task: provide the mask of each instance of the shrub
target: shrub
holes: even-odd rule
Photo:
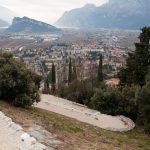
[[[144,125],[145,131],[149,133],[150,133],[150,82],[146,82],[148,83],[141,89],[141,92],[140,90],[137,98],[139,110],[138,121],[140,124]]]
[[[122,99],[122,110],[121,114],[125,115],[125,116],[129,117],[134,120],[138,119],[137,118],[138,110],[136,98],[139,87],[135,86],[130,86],[132,87],[126,86],[121,89]]]
[[[12,54],[8,53],[0,53],[0,98],[6,100],[16,106],[26,107],[27,106],[31,106],[34,102],[38,102],[40,101],[40,97],[38,91],[40,85],[41,77],[36,74],[30,70],[27,69],[23,63],[13,58]]]
[[[113,88],[107,88],[101,89],[102,88],[98,89],[94,96],[91,99],[91,108],[95,109],[103,113],[111,115],[115,115],[119,114],[119,113],[122,108],[120,108],[121,104],[121,95],[117,89]]]
[[[126,86],[121,89],[115,88],[101,88],[97,90],[97,91],[91,99],[90,107],[99,111],[106,114],[113,115],[124,115],[131,118],[135,120],[137,119],[137,111],[138,113],[136,99],[135,100],[136,95],[137,87],[130,87]]]
[[[85,81],[81,81],[75,80],[66,87],[59,88],[61,89],[58,92],[60,95],[61,96],[72,101],[82,104],[86,104],[86,105],[88,104],[90,99],[93,95],[93,90],[91,84],[90,84]]]

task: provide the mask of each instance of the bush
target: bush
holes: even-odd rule
[[[60,96],[70,100],[81,104],[85,104],[88,105],[90,99],[93,95],[93,90],[91,84],[90,84],[85,81],[80,81],[76,80],[74,81],[69,85],[67,87],[63,87],[59,89],[58,93]]]
[[[145,122],[144,124],[144,128],[145,132],[150,134],[150,122]]]
[[[0,98],[6,100],[16,106],[27,107],[27,106],[31,106],[34,102],[38,102],[40,101],[40,97],[38,91],[40,85],[41,77],[36,74],[30,70],[27,69],[24,64],[17,60],[13,58],[12,54],[8,53],[0,53]]]
[[[138,113],[136,99],[135,100],[136,95],[136,91],[137,87],[130,87],[126,86],[121,89],[115,88],[101,88],[97,90],[97,91],[91,99],[91,102],[90,107],[93,109],[95,109],[103,113],[111,115],[124,115],[133,119],[134,120],[138,119],[137,118],[137,111]]]
[[[135,86],[130,86],[132,87],[126,86],[121,89],[122,99],[122,113],[120,113],[128,117],[129,117],[134,120],[138,119],[137,118],[138,110],[136,98],[139,87]]]
[[[119,108],[121,107],[121,102],[122,98],[120,93],[119,93],[117,89],[113,88],[103,88],[105,89],[99,88],[101,89],[98,89],[94,96],[91,99],[91,108],[95,109],[103,113],[111,115],[118,115],[122,109],[123,108]]]
[[[140,90],[137,98],[139,110],[138,121],[140,124],[144,125],[145,131],[149,133],[150,133],[150,82],[146,82],[148,83],[141,89],[141,92]]]

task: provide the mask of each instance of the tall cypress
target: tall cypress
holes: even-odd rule
[[[70,56],[69,60],[69,64],[68,77],[68,84],[70,84],[71,83],[73,78],[72,77],[72,60]]]
[[[77,80],[77,74],[76,65],[74,63],[73,70],[73,80]]]
[[[102,70],[103,64],[103,58],[101,53],[100,55],[99,62],[98,71],[97,78],[98,82],[102,82],[103,80],[103,68]]]
[[[135,50],[134,52],[130,53],[128,58],[127,60],[126,67],[121,69],[119,73],[118,74],[120,80],[120,84],[122,85],[126,84],[129,85],[133,84],[143,86],[145,83],[145,77],[148,72],[150,64],[150,42],[149,44],[150,38],[150,27],[144,27],[139,37],[140,41],[140,42],[135,44],[136,49]]]
[[[51,78],[52,88],[52,92],[55,92],[56,88],[56,72],[54,62],[52,64],[51,74]]]
[[[50,92],[49,86],[49,82],[48,78],[45,78],[44,81],[44,92],[43,90],[44,94],[49,94]]]

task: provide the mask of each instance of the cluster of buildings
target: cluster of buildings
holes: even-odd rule
[[[27,67],[33,70],[39,74],[45,77],[50,73],[52,67],[52,63],[55,63],[56,73],[57,85],[66,84],[68,77],[68,66],[70,56],[72,59],[72,66],[76,67],[77,76],[79,80],[90,78],[96,76],[98,67],[100,54],[103,56],[103,71],[106,78],[113,78],[117,73],[119,69],[125,65],[128,54],[131,50],[130,47],[120,45],[120,41],[119,36],[110,35],[106,34],[101,34],[89,33],[84,36],[80,34],[80,36],[76,35],[76,36],[69,34],[70,37],[65,38],[67,37],[62,34],[59,38],[57,35],[51,36],[46,36],[42,35],[40,38],[34,37],[29,36],[29,39],[25,35],[25,40],[30,40],[30,41],[28,46],[27,44],[22,45],[21,46],[19,42],[19,47],[9,47],[4,50],[10,51],[14,53],[14,57],[21,59],[25,63]],[[14,35],[15,40],[18,38]],[[0,47],[1,51],[3,49]]]

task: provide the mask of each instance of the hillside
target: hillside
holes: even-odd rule
[[[81,8],[70,10],[72,11],[66,12],[65,12],[63,16],[56,22],[56,25],[64,27],[69,27],[88,28],[111,28],[130,29],[138,29],[144,26],[146,26],[150,25],[150,18],[147,16],[150,16],[150,10],[149,12],[150,6],[150,1],[148,0],[118,0],[109,0],[109,2],[99,7],[97,7],[92,4],[88,4]]]
[[[60,31],[55,27],[53,26],[43,22],[32,19],[25,17],[21,18],[19,17],[15,17],[13,20],[12,24],[7,30],[7,32],[13,32],[11,33],[16,32],[51,32]]]
[[[35,124],[43,127],[48,131],[56,135],[59,140],[63,143],[57,147],[53,145],[53,149],[54,148],[61,150],[75,150],[79,149],[86,150],[100,149],[105,150],[110,150],[110,146],[112,150],[150,150],[150,140],[149,136],[144,134],[142,130],[138,129],[135,129],[129,132],[125,133],[116,133],[103,130],[84,123],[82,123],[74,119],[71,119],[58,114],[47,111],[41,109],[35,108],[26,109],[13,107],[2,101],[0,101],[0,110],[10,117],[17,123],[18,123],[23,127],[26,132],[28,131],[30,127],[34,126]],[[44,145],[45,144],[48,146],[52,146],[51,141],[50,139],[45,139]]]

